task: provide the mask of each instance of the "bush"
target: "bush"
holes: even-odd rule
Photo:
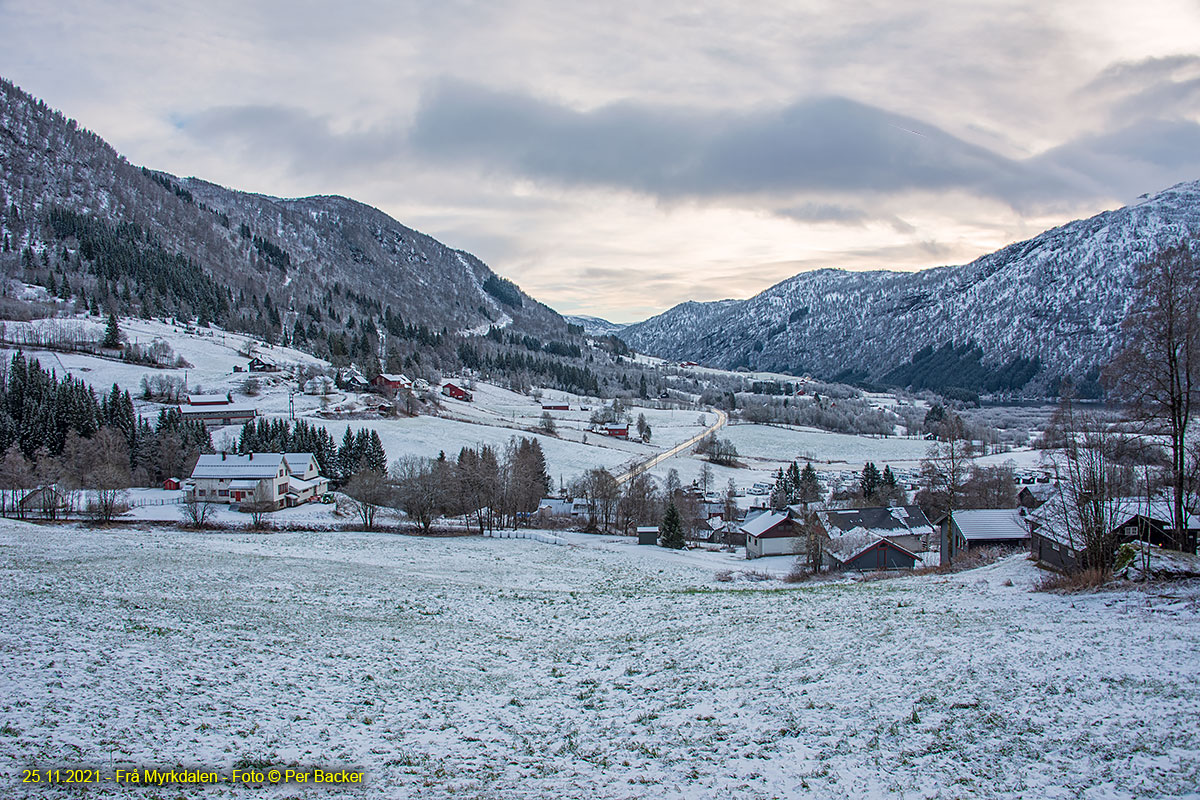
[[[1108,574],[1097,568],[1068,573],[1046,572],[1034,587],[1038,591],[1043,592],[1066,593],[1074,593],[1094,590],[1106,583],[1109,578]]]
[[[789,583],[800,583],[809,580],[812,576],[803,558],[797,558],[790,570],[783,578],[784,582]]]

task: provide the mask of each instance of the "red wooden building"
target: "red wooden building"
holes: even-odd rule
[[[473,401],[473,396],[471,392],[452,383],[447,383],[442,388],[441,393],[446,396],[467,402]]]

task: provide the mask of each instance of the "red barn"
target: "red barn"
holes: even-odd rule
[[[601,432],[608,436],[618,438],[628,439],[629,435],[628,424],[622,423],[609,423],[604,425]]]
[[[547,404],[545,403],[541,406],[544,411],[569,411],[569,404]]]
[[[473,396],[471,392],[452,383],[447,383],[442,388],[441,393],[446,396],[467,402],[473,401]]]

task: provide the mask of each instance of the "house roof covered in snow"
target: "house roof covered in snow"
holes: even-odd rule
[[[788,514],[780,512],[771,512],[762,514],[742,524],[741,529],[745,534],[752,536],[760,536],[777,526],[788,519]]]
[[[188,394],[188,405],[200,405],[217,406],[231,404],[228,395],[216,394]]]
[[[911,533],[924,535],[932,532],[933,527],[919,507],[913,506],[875,507],[852,509],[823,511],[818,514],[831,534],[846,533],[856,529],[862,529],[878,532],[878,536],[899,535]]]
[[[285,453],[284,457],[292,474],[303,474],[310,469],[318,469],[314,453]]]
[[[257,414],[257,406],[253,404],[224,404],[222,405],[183,405],[178,408],[183,417],[222,417]]]
[[[259,453],[246,455],[224,454],[201,454],[190,477],[195,478],[259,479],[276,477],[283,463],[284,455],[276,453]]]
[[[875,546],[881,541],[887,541],[889,545],[912,557],[916,560],[920,560],[920,556],[885,536],[878,535],[871,531],[859,528],[849,533],[829,539],[824,545],[824,549],[838,561],[844,564],[869,549]]]
[[[968,541],[977,540],[1017,540],[1029,538],[1029,529],[1026,519],[1015,509],[977,509],[954,511],[953,516],[956,527]]]

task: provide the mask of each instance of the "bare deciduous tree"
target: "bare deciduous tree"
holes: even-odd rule
[[[1108,456],[1114,449],[1115,436],[1108,421],[1096,414],[1079,411],[1068,394],[1061,403],[1057,418],[1064,435],[1064,445],[1049,456],[1059,490],[1037,511],[1043,523],[1049,525],[1075,549],[1080,552],[1083,567],[1104,572],[1111,570],[1117,544],[1117,527],[1131,511],[1127,490],[1130,483],[1130,467],[1117,464]]]
[[[361,470],[352,475],[344,488],[344,493],[354,501],[357,512],[365,530],[373,530],[380,507],[389,506],[393,501],[393,488],[386,476],[373,470]]]
[[[212,503],[191,493],[185,497],[180,508],[181,521],[185,527],[200,529],[206,528],[210,523],[215,510]]]
[[[1187,433],[1193,416],[1200,403],[1200,266],[1187,243],[1163,251],[1137,268],[1137,301],[1124,322],[1127,344],[1105,373],[1117,397],[1127,401],[1131,410],[1149,433],[1164,433],[1168,439],[1171,461],[1168,481],[1172,491],[1172,525],[1176,531],[1186,531],[1187,500],[1197,487],[1189,483],[1190,469]],[[1197,550],[1194,531],[1182,545],[1190,552]]]

